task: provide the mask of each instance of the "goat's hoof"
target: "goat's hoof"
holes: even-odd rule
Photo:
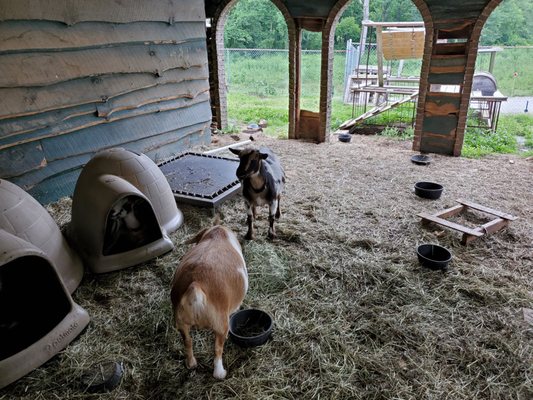
[[[213,377],[220,380],[225,379],[226,375],[227,375],[227,371],[224,369],[219,370],[215,369],[213,373]]]
[[[267,236],[270,239],[276,239],[277,237],[276,233],[270,232],[269,232]]]
[[[187,359],[185,363],[188,370],[189,369],[194,369],[198,366],[197,361],[195,357],[190,358],[192,359]]]
[[[254,240],[254,238],[255,238],[253,234],[249,233],[247,233],[245,237],[246,240]]]

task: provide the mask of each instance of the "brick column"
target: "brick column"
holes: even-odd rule
[[[342,14],[349,4],[350,0],[338,0],[332,8],[329,13],[322,31],[321,64],[320,93],[319,112],[320,124],[318,141],[323,142],[329,137],[331,114],[332,88],[333,76],[334,52],[334,35],[337,24]]]
[[[458,122],[456,136],[453,151],[453,156],[460,156],[461,154],[464,139],[471,92],[477,57],[479,41],[483,26],[490,15],[501,2],[503,0],[490,0],[481,12],[475,23],[468,41],[469,45],[468,50],[463,87],[463,91],[461,97],[461,105],[458,117]]]
[[[424,50],[421,68],[418,99],[417,104],[417,109],[415,121],[415,125],[413,145],[413,150],[418,151],[420,150],[420,144],[422,136],[422,130],[424,115],[424,107],[427,94],[429,90],[429,83],[428,79],[429,75],[429,69],[433,47],[434,39],[434,32],[433,19],[425,1],[423,0],[413,0],[413,2],[418,9],[423,19],[425,27],[425,37]]]

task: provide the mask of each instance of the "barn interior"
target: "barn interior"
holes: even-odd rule
[[[122,3],[100,0],[89,7],[79,2],[55,2],[44,0],[22,2],[5,0],[0,11],[2,40],[0,44],[0,177],[11,180],[44,204],[71,193],[82,168],[98,150],[119,146],[143,153],[158,163],[197,145],[209,143],[211,122],[223,129],[227,124],[227,106],[224,82],[223,27],[234,1],[161,1],[149,5],[139,0]],[[479,38],[484,22],[500,1],[477,0],[442,2],[430,0],[414,0],[424,20],[425,36],[413,149],[457,156],[461,153]],[[298,0],[273,0],[286,20],[289,34],[289,138],[325,142],[329,136],[331,108],[331,76],[335,25],[349,0],[302,1]],[[320,100],[318,113],[301,109],[299,99],[300,78],[301,34],[303,29],[322,33]],[[438,92],[443,85],[456,87],[455,93]]]
[[[12,182],[43,204],[64,200],[69,211],[77,206],[70,200],[85,166],[100,152],[121,147],[145,156],[159,165],[197,146],[210,145],[212,125],[222,129],[227,126],[223,36],[225,20],[236,0],[204,0],[106,1],[2,0],[0,12],[0,180]],[[327,314],[349,307],[360,278],[366,284],[389,282],[404,276],[418,284],[415,299],[438,303],[453,315],[456,307],[438,299],[451,289],[436,276],[418,278],[417,271],[397,272],[394,267],[410,265],[411,255],[401,233],[419,234],[418,228],[406,217],[413,207],[420,211],[428,204],[404,199],[399,191],[390,196],[387,187],[378,187],[372,177],[385,185],[405,185],[424,174],[402,165],[394,178],[378,175],[387,167],[378,154],[373,161],[364,150],[377,151],[363,140],[362,148],[334,149],[310,159],[333,164],[336,169],[326,169],[325,188],[357,186],[353,178],[362,172],[352,165],[343,168],[342,156],[365,161],[364,200],[386,195],[397,203],[377,204],[373,212],[349,196],[334,199],[347,208],[338,210],[344,222],[353,216],[347,211],[355,209],[362,220],[369,220],[364,238],[354,237],[357,227],[331,223],[325,228],[294,229],[281,225],[281,237],[287,244],[276,249],[270,244],[250,244],[244,255],[266,259],[263,263],[278,266],[278,260],[294,250],[302,263],[290,266],[303,278],[310,269],[316,282],[337,280],[342,287],[342,305],[326,304]],[[423,18],[425,32],[414,140],[398,154],[382,153],[397,163],[413,151],[433,153],[443,168],[434,174],[445,183],[449,194],[457,197],[470,189],[479,197],[486,192],[491,178],[487,167],[453,157],[461,154],[480,34],[485,21],[502,0],[453,0],[445,3],[434,0],[413,0]],[[98,315],[95,320],[111,324],[90,325],[87,336],[112,337],[114,327],[131,327],[135,319],[148,323],[142,328],[119,333],[127,340],[143,335],[153,341],[143,341],[140,353],[126,354],[101,340],[92,348],[138,366],[137,358],[159,367],[137,381],[139,369],[129,369],[121,395],[172,397],[161,383],[177,378],[185,399],[193,381],[195,388],[204,385],[199,375],[184,375],[178,368],[180,357],[157,359],[142,353],[176,350],[164,340],[172,329],[167,320],[170,310],[158,314],[169,276],[183,249],[177,249],[167,266],[91,279],[78,293],[92,311],[131,308],[131,317]],[[330,136],[334,28],[349,0],[271,0],[286,19],[289,35],[289,143],[280,145],[269,139],[265,141],[277,150],[298,154],[297,142],[311,155],[310,143],[325,143]],[[486,299],[503,313],[510,305],[527,306],[526,284],[505,292],[498,289],[527,275],[525,264],[531,261],[523,251],[530,222],[517,222],[515,230],[496,240],[489,264],[505,278],[492,286],[496,294],[476,287],[493,273],[473,271],[454,299],[463,306],[463,296]],[[309,291],[308,305],[320,294],[320,289],[285,288],[292,272],[282,268],[264,274],[273,279],[276,292],[257,297],[248,304],[261,306],[272,297],[274,304],[280,304],[279,292],[287,302],[276,315],[280,337],[300,338],[316,350],[325,337],[319,329],[330,315],[310,330],[295,316],[300,327],[281,317],[307,305],[294,300]],[[301,31],[322,32],[320,96],[318,113],[300,108]],[[307,176],[288,197],[299,209],[287,212],[296,227],[304,216],[310,221],[320,221],[320,208],[332,204],[331,198],[311,188],[318,182],[309,174],[317,168],[302,157],[290,170],[291,177]],[[181,223],[181,217],[170,216],[172,229],[153,225],[143,248],[169,236],[176,244],[209,222],[210,216],[188,211],[189,222],[182,232],[174,232]],[[325,268],[323,256],[315,254],[316,242],[327,243],[335,260],[345,266],[343,257],[372,257],[371,267],[379,264],[384,253],[388,265],[383,275],[350,264],[346,271]],[[155,196],[123,191],[105,204],[100,225],[103,243],[108,241],[105,227],[110,225],[110,211],[120,200],[139,201],[151,221],[159,218]],[[513,174],[512,165],[505,164],[493,194],[504,203],[501,209],[517,215],[531,211],[524,197],[512,204],[504,176]],[[298,374],[311,364],[319,371],[357,369],[332,360],[318,366],[306,358],[303,365],[291,354],[295,369],[290,372],[308,398],[316,397],[318,389],[306,389],[309,382],[298,380]],[[59,282],[43,307],[58,310],[51,321],[61,321],[71,309],[79,313]],[[51,267],[44,260],[25,259],[0,265],[0,278],[27,261],[34,261],[39,270],[27,270],[37,278],[52,280]],[[259,350],[251,355],[230,349],[230,365],[244,364],[240,372],[247,376],[256,372],[250,362],[261,358]],[[520,332],[510,346],[519,366],[509,374],[514,382],[527,367],[520,343],[528,334]],[[77,361],[75,352],[90,360],[87,347],[78,347],[61,360],[51,363],[57,379],[63,366]],[[484,256],[482,247],[473,247],[457,265],[469,269]],[[486,360],[492,360],[493,348],[505,343],[487,333],[481,346]],[[354,387],[327,378],[326,393],[346,395]],[[279,378],[283,359],[281,339],[270,354],[277,369],[272,374]],[[481,171],[482,178],[470,177],[455,181],[448,177],[470,168]],[[399,373],[416,365],[416,359],[405,349]],[[343,346],[334,323],[328,347]],[[105,250],[112,257],[135,249],[121,243],[118,248]],[[439,314],[435,336],[443,339],[446,317]],[[239,214],[231,209],[226,214],[233,229],[239,229]],[[386,313],[396,305],[385,302],[380,312],[390,317],[384,330],[393,325],[394,316]],[[9,292],[2,300],[2,306],[19,301],[18,295]],[[213,392],[229,397],[234,395],[230,387],[217,386]],[[79,390],[71,381],[61,389],[75,397]],[[476,362],[470,354],[458,368],[469,370]],[[249,387],[249,398],[258,398],[257,389],[272,383],[257,382],[257,388]],[[372,381],[384,381],[378,370],[364,371]],[[22,386],[10,386],[7,393],[27,396]],[[525,174],[515,174],[517,188],[526,187]],[[350,242],[351,252],[343,254],[333,247]],[[451,235],[442,240],[457,251],[458,241]],[[44,398],[59,389],[50,384],[39,395]],[[27,340],[36,342],[51,327],[47,326]],[[422,234],[425,240],[437,240],[441,237],[428,230]],[[84,313],[77,327],[76,335],[89,323]],[[374,237],[376,226],[386,226],[385,237]],[[438,399],[451,387],[443,385],[433,392]],[[136,296],[149,299],[142,307],[131,302]],[[65,223],[69,222],[63,209],[54,216]],[[446,350],[452,353],[461,347],[456,339]],[[32,300],[37,302],[40,288],[32,286]],[[379,342],[379,334],[364,331],[372,341]],[[483,392],[465,389],[463,398]],[[146,288],[133,280],[136,276],[148,282]],[[21,283],[26,273],[17,272],[13,277]],[[507,260],[516,251],[517,267]],[[170,239],[158,257],[173,247]],[[392,209],[392,217],[381,215],[385,208]],[[454,86],[455,91],[440,91],[441,86]],[[441,210],[440,205],[426,206],[435,213]],[[432,297],[427,293],[436,287],[439,294]],[[427,360],[426,369],[440,365]],[[317,311],[304,309],[309,319]],[[301,193],[313,193],[302,201]],[[498,325],[499,315],[489,320]],[[260,368],[269,368],[266,358]],[[23,320],[28,327],[36,321]],[[86,215],[83,224],[93,222]],[[394,386],[383,391],[393,394]],[[479,320],[480,331],[487,327]],[[158,259],[147,264],[159,265]]]

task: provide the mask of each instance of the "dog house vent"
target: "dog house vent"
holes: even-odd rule
[[[8,181],[0,179],[0,228],[32,244],[44,252],[51,259],[68,291],[72,293],[78,286],[83,276],[83,265],[78,255],[70,248],[55,222],[50,215],[38,201],[18,186]]]
[[[89,319],[88,313],[73,301],[50,258],[40,249],[28,242],[0,228],[0,389],[17,380],[41,365],[67,346],[87,326]]]
[[[200,153],[184,153],[176,157],[163,163],[159,167],[166,177],[175,196],[178,201],[200,206],[208,206],[215,207],[220,203],[233,195],[237,194],[241,186],[239,181],[236,176],[236,171],[239,164],[239,160],[214,156]]]
[[[172,250],[173,244],[167,235],[175,230],[183,223],[183,216],[177,206],[168,182],[156,164],[145,155],[136,153],[120,148],[116,148],[98,152],[85,166],[76,184],[72,206],[72,218],[68,228],[68,233],[86,264],[93,272],[100,273],[117,270],[143,262]]]

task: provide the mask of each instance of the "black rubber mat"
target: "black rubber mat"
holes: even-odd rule
[[[239,164],[239,160],[197,153],[189,153],[182,154],[175,158],[160,164],[159,167],[167,179],[177,201],[203,206],[214,207],[238,192],[241,186],[236,176],[236,170]]]

